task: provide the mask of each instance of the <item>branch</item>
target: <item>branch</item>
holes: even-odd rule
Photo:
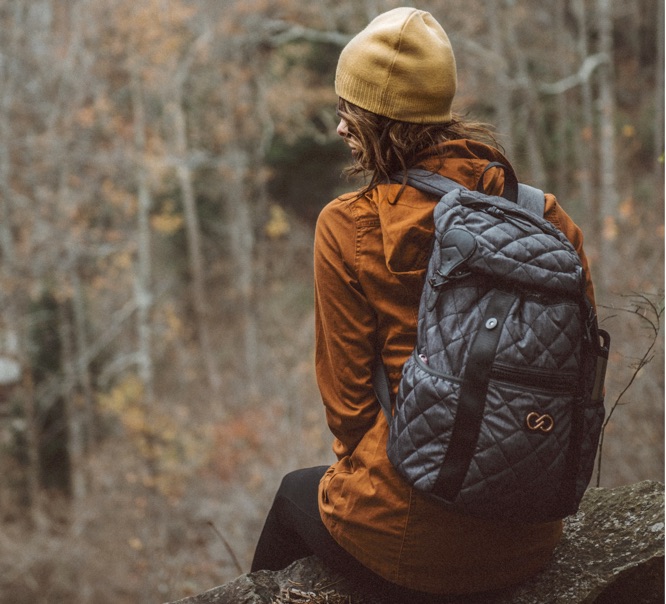
[[[239,574],[242,574],[243,572],[242,568],[233,550],[227,540],[217,528],[213,522],[209,520],[208,524],[219,537],[222,541],[234,564]]]
[[[573,74],[553,83],[549,83],[539,84],[537,88],[540,93],[554,95],[561,94],[588,81],[596,69],[610,60],[606,53],[598,53],[585,58],[577,73]]]
[[[340,47],[344,47],[348,43],[352,36],[335,31],[325,31],[313,29],[279,20],[274,20],[267,23],[267,29],[271,35],[267,42],[276,47],[292,42],[302,40],[310,42],[333,44]]]
[[[213,37],[211,29],[207,27],[201,34],[190,43],[175,72],[173,78],[173,85],[177,88],[182,88],[192,65],[198,53],[202,52],[211,41]]]
[[[615,400],[602,426],[598,449],[597,468],[596,486],[600,486],[602,458],[605,431],[614,413],[624,396],[636,380],[641,370],[653,360],[654,356],[653,351],[658,339],[661,327],[661,321],[664,311],[663,303],[659,306],[652,301],[647,295],[641,294],[636,296],[633,308],[618,309],[636,316],[643,320],[652,332],[648,346],[644,353],[631,367],[633,371],[627,383]]]
[[[466,51],[474,54],[480,58],[489,70],[499,70],[503,72],[509,88],[516,90],[524,89],[532,85],[531,80],[525,77],[510,78],[508,75],[509,67],[506,57],[500,55],[475,41],[463,36],[459,39],[452,35],[451,39],[454,45],[464,46]],[[585,58],[577,72],[553,83],[545,83],[537,84],[536,88],[539,93],[550,95],[559,95],[588,81],[596,69],[602,65],[609,62],[609,56],[605,53],[596,53]]]

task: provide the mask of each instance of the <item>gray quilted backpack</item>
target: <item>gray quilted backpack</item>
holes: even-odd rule
[[[435,236],[419,310],[417,343],[413,354],[405,364],[393,415],[383,366],[375,375],[375,389],[390,422],[387,455],[399,474],[416,489],[463,513],[501,521],[527,523],[559,519],[575,512],[591,477],[604,415],[603,382],[611,337],[597,326],[596,316],[585,294],[585,276],[578,254],[565,236],[543,217],[544,193],[516,182],[513,172],[505,168],[505,198],[470,190],[437,174],[420,170],[410,170],[408,185],[442,197],[434,210]]]

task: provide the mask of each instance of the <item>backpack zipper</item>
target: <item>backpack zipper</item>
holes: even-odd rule
[[[578,386],[578,379],[575,374],[535,368],[517,368],[500,363],[494,363],[489,376],[492,381],[508,383],[516,386],[544,391],[562,393],[576,393]],[[463,379],[433,369],[428,363],[426,355],[414,353],[414,357],[418,366],[425,371],[437,377],[456,383],[462,383]]]
[[[517,206],[515,210],[502,209],[486,201],[473,198],[473,199],[462,201],[462,204],[510,223],[524,231],[530,227],[536,227],[546,234],[557,237],[557,229],[545,221],[536,220],[537,217]]]
[[[414,352],[414,357],[417,364],[420,368],[429,373],[435,376],[452,382],[458,383],[462,383],[462,379],[454,376],[449,375],[434,369],[428,364],[428,359],[425,355]]]
[[[520,386],[560,393],[575,393],[578,387],[578,378],[576,374],[569,373],[553,370],[547,370],[536,368],[518,368],[500,363],[494,363],[490,375],[491,380],[510,383]]]

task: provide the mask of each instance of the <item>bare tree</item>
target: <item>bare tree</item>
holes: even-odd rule
[[[19,293],[22,272],[16,248],[15,232],[15,212],[25,200],[12,184],[15,177],[11,145],[16,139],[16,132],[12,125],[12,115],[20,100],[21,74],[24,67],[22,61],[26,59],[23,34],[28,25],[27,4],[24,0],[15,0],[9,5],[0,35],[0,249],[1,256],[0,275],[2,286],[2,316],[3,340],[0,349],[17,359],[23,371],[23,387],[19,397],[22,402],[22,413],[24,418],[27,461],[26,478],[29,513],[33,526],[44,529],[44,518],[42,514],[39,481],[39,460],[36,418],[36,407],[32,377],[25,339],[25,324],[21,310],[26,302]]]
[[[505,12],[500,4],[496,2],[485,2],[486,18],[490,35],[490,43],[496,65],[494,70],[496,93],[492,97],[496,117],[495,121],[502,134],[502,142],[508,156],[514,157],[516,146],[514,134],[512,104],[512,86],[509,78],[503,25],[505,17]]]
[[[519,100],[516,104],[518,118],[515,122],[517,131],[520,126],[525,142],[526,160],[532,181],[536,183],[545,183],[546,173],[540,139],[542,116],[542,111],[537,92],[527,62],[527,58],[518,38],[514,19],[507,19],[505,24],[507,41],[507,53],[512,58],[512,62],[517,75],[517,87],[520,91]],[[505,0],[504,7],[508,13],[513,7],[516,0]]]
[[[599,134],[598,147],[599,151],[600,193],[601,202],[600,207],[603,224],[603,230],[601,240],[601,256],[605,262],[600,263],[601,277],[598,282],[600,291],[613,285],[616,281],[618,250],[617,230],[619,197],[616,179],[615,103],[614,94],[613,61],[608,60],[601,69],[599,75],[599,95],[598,102]],[[613,5],[610,0],[596,0],[596,22],[599,28],[599,53],[608,58],[612,57]]]
[[[566,92],[556,97],[554,114],[558,123],[554,129],[557,148],[555,156],[556,160],[556,166],[554,182],[557,195],[564,199],[569,199],[571,194],[568,173],[568,163],[572,153],[568,132],[571,121],[568,110],[570,98]],[[566,7],[563,2],[554,2],[553,6],[554,14],[553,21],[555,29],[558,33],[555,40],[556,51],[561,60],[556,63],[555,71],[560,79],[567,77],[571,62],[569,58],[571,45],[571,39],[567,30],[565,14]]]
[[[596,150],[593,144],[594,138],[593,134],[595,130],[592,86],[590,77],[586,77],[580,82],[581,102],[581,121],[576,133],[577,144],[573,146],[577,151],[575,155],[576,163],[580,166],[579,175],[580,192],[584,205],[589,211],[590,220],[589,221],[592,239],[598,241],[600,237],[600,231],[598,221],[598,208],[599,198],[595,193],[594,178],[596,163]],[[578,33],[576,42],[577,56],[580,61],[587,61],[589,56],[587,11],[584,0],[575,0],[573,4],[573,11],[575,15]]]
[[[655,163],[655,170],[657,186],[661,188],[664,183],[663,175],[664,155],[664,79],[665,72],[664,61],[665,44],[664,33],[665,14],[664,13],[664,0],[657,1],[657,15],[655,21],[657,30],[656,41],[656,58],[655,65],[656,69],[655,80],[655,144],[654,155],[657,160]]]
[[[188,152],[187,119],[184,107],[184,87],[191,65],[200,46],[207,44],[210,38],[210,31],[206,30],[201,36],[193,42],[176,70],[170,87],[171,99],[166,105],[173,127],[173,143],[177,160],[176,170],[184,211],[187,239],[188,256],[192,282],[192,295],[195,314],[196,328],[210,386],[216,392],[220,390],[221,380],[211,340],[210,306],[206,290],[206,282],[201,232],[193,182],[193,175]]]
[[[134,129],[135,173],[138,200],[137,223],[137,263],[135,285],[135,295],[137,302],[138,358],[140,375],[146,391],[146,398],[149,403],[154,402],[154,370],[152,352],[151,310],[153,303],[151,277],[151,238],[150,213],[152,206],[152,198],[144,161],[146,150],[146,121],[142,82],[138,68],[134,68],[130,75],[130,82]]]

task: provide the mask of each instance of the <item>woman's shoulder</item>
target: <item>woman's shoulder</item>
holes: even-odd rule
[[[365,223],[369,221],[378,221],[376,205],[370,196],[356,191],[340,195],[325,205],[322,209],[318,217],[317,223],[318,227],[332,223]]]

